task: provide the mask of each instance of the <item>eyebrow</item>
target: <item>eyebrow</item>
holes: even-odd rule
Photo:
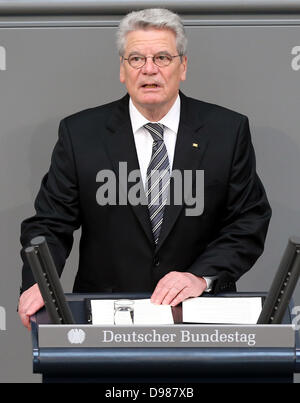
[[[133,55],[143,56],[145,55],[140,54],[142,53],[136,52],[130,52],[128,56],[129,57]]]
[[[130,52],[128,56],[129,57],[134,55],[143,56],[143,57],[146,55],[141,54],[143,53],[137,52]],[[164,54],[169,55],[171,54],[167,51],[162,50],[164,51],[160,51],[154,54],[154,56]]]

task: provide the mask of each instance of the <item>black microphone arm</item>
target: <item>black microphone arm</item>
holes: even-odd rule
[[[41,236],[31,239],[31,245],[24,250],[29,264],[36,282],[37,282],[42,296],[44,300],[46,309],[53,324],[74,324],[75,322],[71,311],[65,297],[57,271],[47,243],[45,237]]]
[[[297,283],[300,273],[300,237],[290,237],[276,274],[270,288],[257,323],[260,324],[280,324],[282,320]]]

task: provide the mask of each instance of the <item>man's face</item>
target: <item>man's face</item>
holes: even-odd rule
[[[154,64],[152,58],[147,58],[146,64],[143,67],[136,69],[130,66],[127,60],[121,60],[120,71],[120,81],[126,85],[129,94],[136,107],[142,112],[156,110],[158,108],[166,114],[173,104],[178,94],[180,82],[185,80],[187,62],[186,57],[182,57],[182,63],[180,57],[175,57],[168,66],[160,67]],[[153,56],[162,53],[166,53],[172,56],[178,55],[176,44],[175,34],[170,30],[148,29],[150,30],[138,30],[127,33],[124,59],[132,55],[149,56]]]

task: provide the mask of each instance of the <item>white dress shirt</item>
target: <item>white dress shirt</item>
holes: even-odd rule
[[[153,139],[147,128],[142,127],[150,121],[144,117],[137,109],[130,98],[129,108],[130,116],[134,137],[142,179],[145,188],[147,169],[151,160]],[[169,111],[160,121],[154,123],[160,123],[164,125],[164,143],[165,143],[168,155],[171,172],[172,170],[176,141],[180,115],[180,100],[179,95]]]
[[[153,140],[152,136],[144,126],[146,124],[150,122],[142,115],[135,106],[130,97],[129,106],[129,111],[135,143],[141,175],[141,177],[145,189],[147,169],[151,159]],[[172,170],[176,142],[180,116],[180,97],[178,95],[173,105],[167,114],[162,119],[157,122],[151,122],[154,123],[159,123],[164,125],[164,140],[168,155],[170,167],[170,173]],[[211,291],[213,278],[203,277],[207,284],[206,292]]]

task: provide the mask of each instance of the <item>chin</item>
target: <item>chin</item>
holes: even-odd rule
[[[141,104],[145,104],[149,105],[154,104],[161,104],[163,103],[163,99],[155,94],[147,94],[147,95],[140,98],[139,103]]]

